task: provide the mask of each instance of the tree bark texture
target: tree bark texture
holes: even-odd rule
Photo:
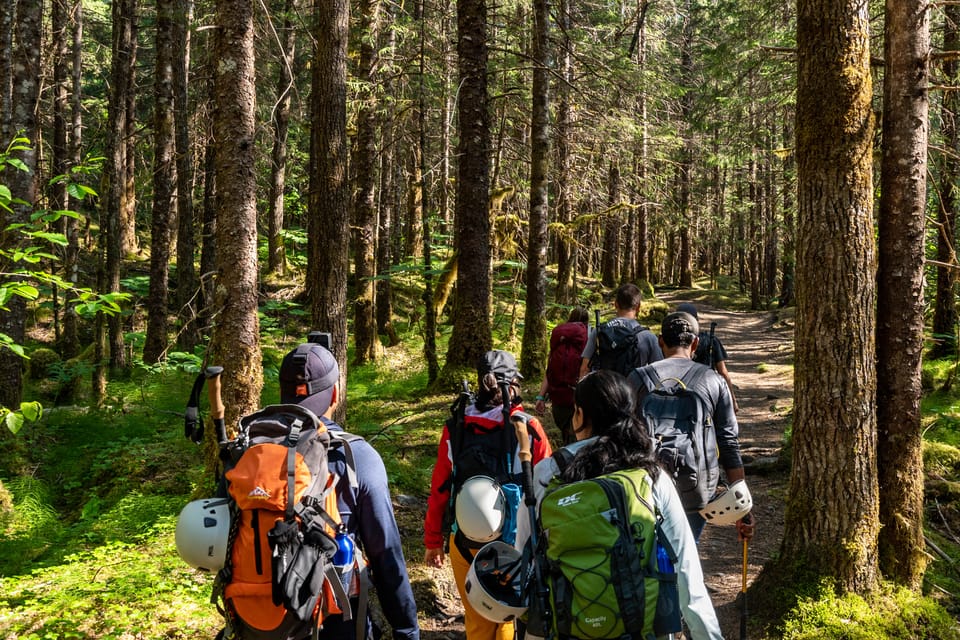
[[[196,266],[197,228],[194,204],[195,181],[193,155],[195,146],[191,144],[191,119],[187,117],[178,117],[175,122],[177,193],[177,239],[176,248],[177,280],[176,299],[179,324],[176,343],[183,350],[190,352],[200,343],[201,338],[198,320],[199,282]],[[188,92],[191,42],[190,29],[193,13],[193,0],[175,0],[173,59],[173,85],[175,112],[181,114],[191,114]]]
[[[940,156],[937,184],[937,228],[936,254],[938,262],[953,265],[960,265],[956,253],[956,219],[960,204],[960,188],[956,185],[960,179],[960,133],[957,119],[960,112],[960,91],[946,91],[942,97],[940,115],[941,121],[940,130],[945,150]],[[932,329],[935,342],[930,355],[934,358],[956,355],[957,350],[957,338],[958,324],[957,299],[959,274],[956,268],[936,266],[937,282]],[[943,37],[943,51],[960,51],[960,6],[947,4],[944,8]],[[945,58],[941,64],[941,72],[947,84],[955,85],[960,79],[960,65],[955,58]]]
[[[151,226],[150,277],[149,292],[146,304],[148,317],[143,357],[145,363],[155,363],[163,358],[169,342],[168,328],[169,268],[175,220],[176,172],[176,148],[174,126],[175,99],[173,85],[175,2],[171,0],[157,0],[156,51],[154,77],[154,109],[153,200]]]
[[[69,13],[68,0],[51,0],[51,28],[52,34],[50,52],[53,78],[51,86],[53,117],[53,127],[51,151],[51,175],[54,177],[66,175],[71,159],[68,137],[68,127],[70,120],[69,102],[70,60],[68,56],[69,32]],[[66,181],[60,180],[48,185],[49,203],[52,210],[66,210],[70,207]],[[53,290],[54,295],[53,318],[55,341],[62,346],[62,334],[59,322],[60,312],[57,287]],[[75,219],[66,217],[57,223],[66,236],[68,222]],[[57,250],[58,255],[65,259],[65,248]],[[66,293],[64,303],[70,297],[71,293]],[[62,259],[56,268],[63,264]]]
[[[274,138],[271,159],[271,176],[268,217],[268,272],[284,275],[286,271],[286,257],[282,233],[284,226],[284,207],[288,138],[291,98],[295,88],[293,67],[295,63],[296,31],[293,22],[295,6],[294,0],[285,0],[283,11],[283,22],[280,41],[283,47],[278,58],[278,77],[277,96],[273,111],[273,128]]]
[[[541,379],[545,372],[547,352],[546,296],[547,281],[546,270],[547,262],[549,209],[548,204],[548,178],[551,140],[549,122],[549,83],[550,43],[549,8],[547,0],[535,0],[533,6],[532,55],[534,64],[532,86],[530,196],[530,205],[526,281],[526,301],[520,365],[522,374],[529,379]]]
[[[16,25],[12,45],[12,74],[11,130],[29,139],[25,150],[14,152],[14,157],[22,162],[26,170],[5,172],[5,182],[13,197],[23,200],[25,204],[10,203],[12,211],[0,213],[0,229],[6,229],[9,224],[28,222],[37,200],[38,140],[37,110],[40,90],[42,31],[42,3],[35,0],[19,0],[16,4]],[[22,358],[8,349],[0,349],[0,406],[18,410],[22,397]],[[7,303],[8,310],[0,314],[0,330],[20,346],[24,343],[27,310],[25,300],[14,295]],[[20,237],[2,232],[2,245],[11,250]],[[6,265],[0,265],[0,271],[7,271]]]
[[[72,98],[71,103],[71,119],[69,137],[71,163],[74,167],[80,164],[82,153],[82,44],[83,25],[82,0],[74,0],[72,4],[71,63]],[[65,220],[64,229],[67,241],[64,254],[63,270],[66,280],[75,286],[79,281],[79,224],[75,218],[69,217]],[[80,352],[76,306],[71,299],[65,302],[61,353],[65,360],[75,357]],[[60,394],[62,399],[69,399],[71,393]],[[74,388],[74,383],[70,382],[70,389]]]
[[[865,593],[877,585],[878,496],[876,470],[875,268],[876,264],[873,229],[871,76],[869,54],[869,17],[866,5],[858,0],[800,0],[798,4],[798,83],[797,106],[798,237],[794,444],[793,462],[781,557],[795,566],[807,566],[814,574],[833,578],[838,590]]]
[[[258,313],[258,288],[255,129],[254,113],[255,97],[253,1],[249,0],[216,0],[217,19],[214,112],[215,167],[217,176],[217,248],[214,329],[211,341],[211,362],[225,367],[222,389],[227,424],[236,424],[238,417],[259,407],[262,384],[262,371]]]
[[[923,533],[923,502],[924,486],[921,415],[921,367],[924,333],[924,274],[929,72],[930,40],[928,2],[924,0],[886,0],[885,61],[880,213],[879,218],[879,257],[877,315],[877,411],[880,508],[879,564],[884,575],[917,592],[921,588],[926,561]]]
[[[308,216],[308,288],[311,304],[311,315],[315,330],[331,332],[333,338],[332,351],[340,364],[342,381],[346,379],[347,329],[346,289],[348,272],[349,214],[348,154],[346,131],[346,93],[349,4],[347,0],[315,0],[315,53],[312,81],[311,110],[311,180]],[[339,415],[346,409],[343,402]]]
[[[0,4],[0,133],[4,146],[8,143],[15,131],[11,131],[11,123],[13,104],[13,34],[17,8],[17,2],[6,1]]]
[[[457,4],[458,44],[458,68],[461,88],[458,103],[459,142],[458,151],[457,194],[455,208],[457,248],[459,259],[456,297],[453,312],[453,329],[448,348],[446,366],[474,366],[481,355],[491,348],[492,342],[490,321],[491,303],[491,229],[488,207],[490,179],[490,125],[487,83],[487,0],[460,0]]]

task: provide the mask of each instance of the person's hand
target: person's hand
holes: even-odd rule
[[[754,536],[756,525],[755,519],[750,512],[741,519],[736,522],[736,526],[739,540],[749,540]]]
[[[445,555],[442,547],[431,549],[427,548],[425,552],[424,559],[425,564],[438,568],[443,566]]]
[[[544,399],[536,399],[535,409],[538,415],[543,415],[546,407]]]

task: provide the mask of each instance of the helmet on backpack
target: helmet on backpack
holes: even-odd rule
[[[175,531],[175,542],[180,557],[191,566],[206,571],[219,571],[225,564],[231,522],[229,502],[226,498],[208,499],[191,501],[183,509],[178,518]]]
[[[733,524],[749,513],[752,508],[752,497],[744,480],[738,480],[724,491],[718,494],[699,512],[708,523],[719,525],[728,525]]]
[[[500,535],[507,516],[507,504],[505,496],[499,484],[492,477],[479,475],[466,479],[456,497],[455,512],[458,529],[470,540],[482,543],[496,540]]]
[[[470,566],[464,585],[468,600],[475,610],[488,620],[499,623],[508,622],[523,615],[527,610],[523,595],[523,572],[522,553],[512,546],[500,541],[494,541],[486,545],[477,552]]]

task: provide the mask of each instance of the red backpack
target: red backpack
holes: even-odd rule
[[[547,368],[548,395],[554,404],[564,406],[573,406],[574,389],[579,379],[579,373],[582,353],[587,341],[588,332],[586,324],[579,322],[567,322],[554,328],[551,335],[550,344],[550,350]]]

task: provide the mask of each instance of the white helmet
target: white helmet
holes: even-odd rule
[[[477,612],[489,621],[499,623],[508,622],[523,615],[527,611],[523,591],[523,580],[524,570],[521,551],[501,541],[493,541],[481,548],[473,558],[464,585],[468,601]]]
[[[224,567],[231,524],[229,502],[226,497],[191,501],[183,509],[179,515],[175,531],[175,542],[180,557],[191,566],[206,571],[217,571]]]
[[[719,525],[728,525],[733,524],[750,512],[752,508],[752,497],[744,480],[738,480],[729,487],[719,493],[699,512],[708,523]]]
[[[506,518],[507,510],[506,499],[500,486],[495,480],[487,476],[473,476],[465,481],[456,497],[455,512],[457,527],[470,540],[482,543],[493,541],[499,537]]]

